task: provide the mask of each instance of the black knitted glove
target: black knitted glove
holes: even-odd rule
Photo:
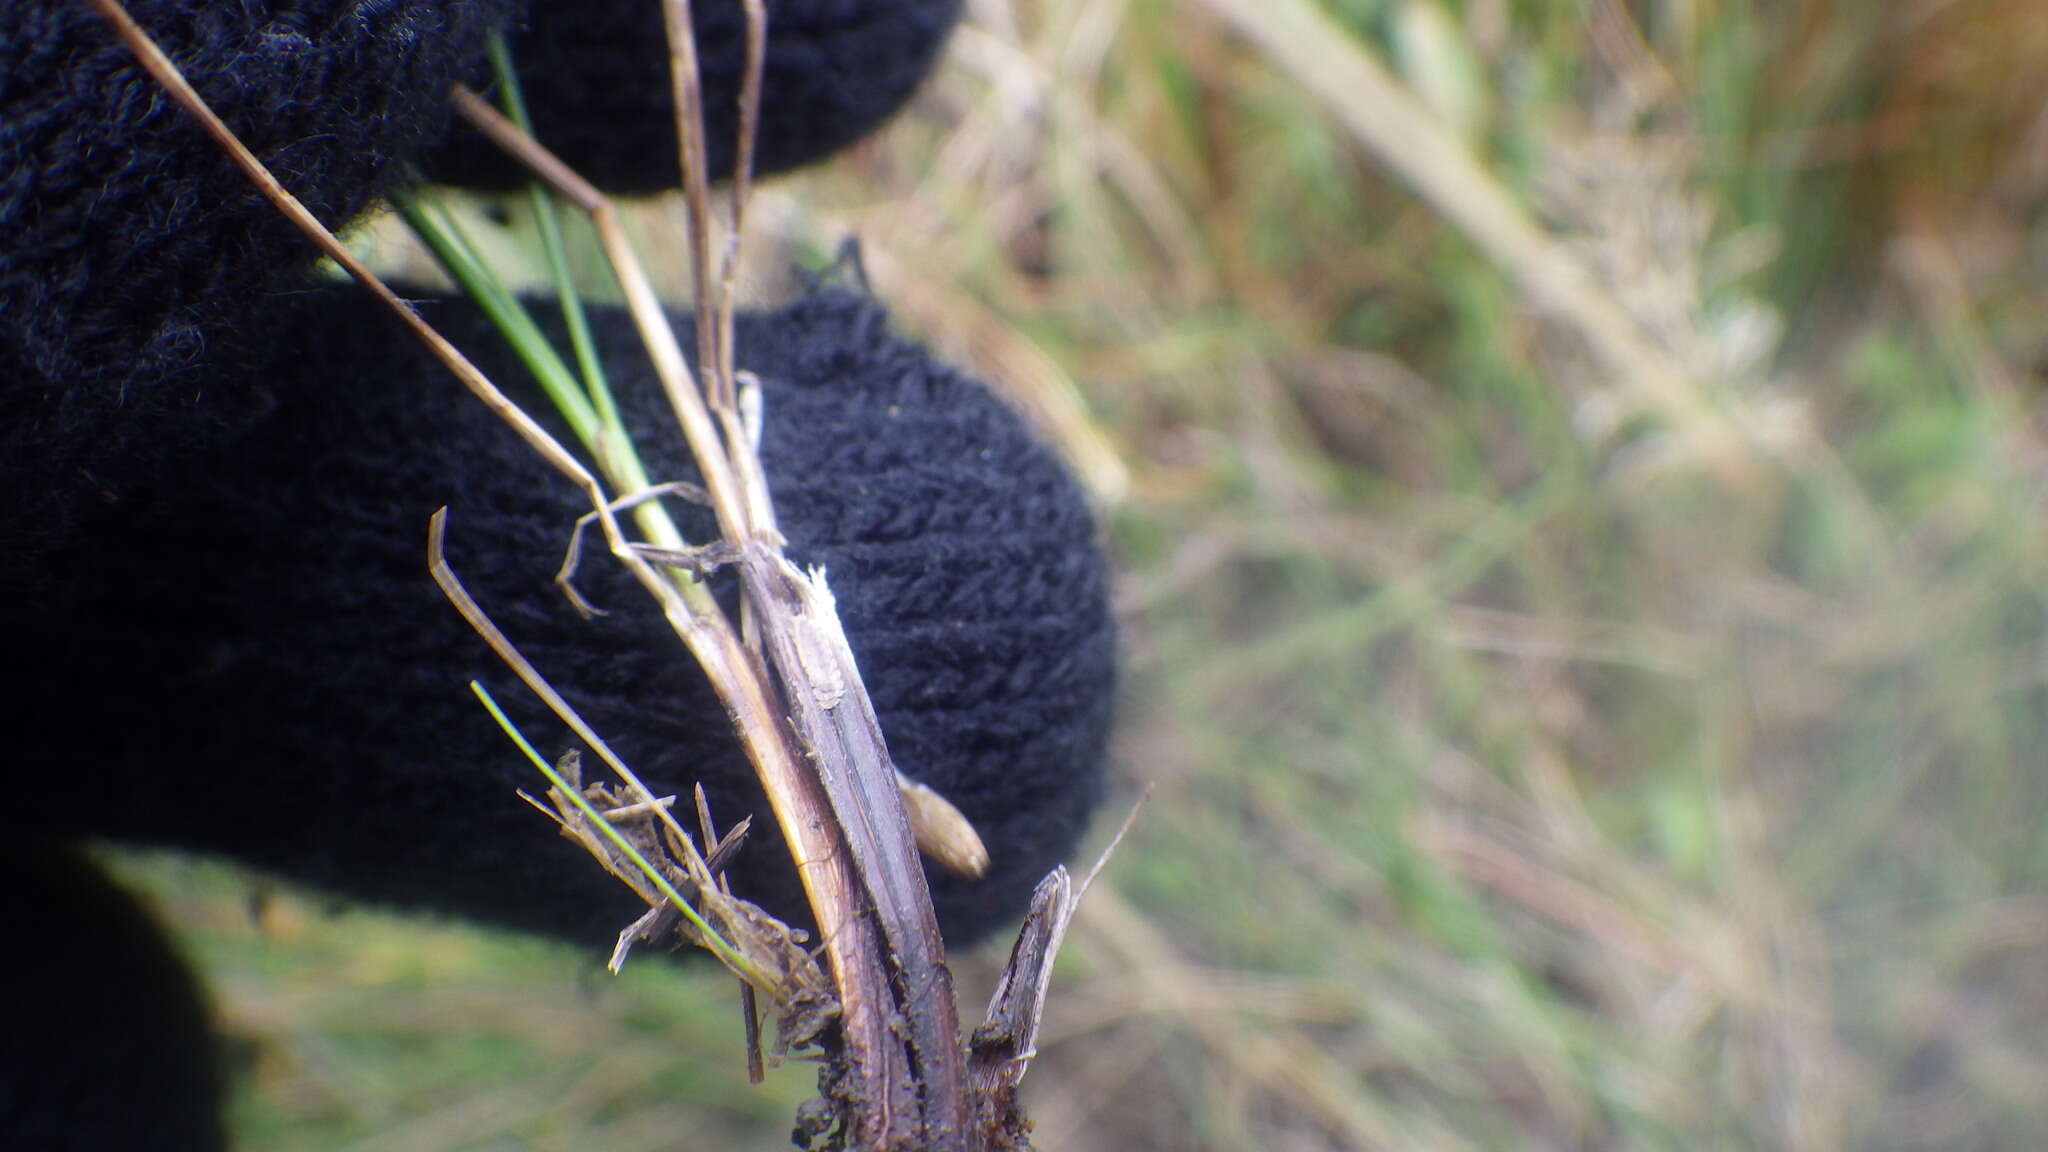
[[[538,138],[596,185],[622,193],[675,188],[680,182],[668,55],[660,4],[651,0],[584,0],[533,4],[524,30],[511,45]],[[861,138],[894,113],[925,78],[959,15],[961,0],[771,0],[754,170],[765,175],[809,164]],[[743,11],[737,0],[699,0],[691,6],[700,57],[708,168],[715,180],[731,174],[739,93],[744,56]],[[440,182],[504,188],[520,185],[528,175],[478,135],[463,132],[425,164],[428,176]]]
[[[582,584],[613,616],[580,622],[548,584],[579,499],[353,289],[300,289],[313,254],[76,0],[0,0],[0,629],[18,690],[0,696],[16,787],[0,862],[29,899],[7,907],[51,948],[37,953],[0,1067],[0,1147],[217,1149],[211,1067],[191,982],[135,907],[45,836],[123,836],[233,855],[334,889],[602,942],[636,911],[631,900],[512,795],[537,783],[462,688],[480,674],[546,748],[568,740],[506,677],[423,576],[423,521],[434,506],[451,504],[450,556],[479,598],[658,789],[704,781],[721,823],[766,812],[720,709],[657,614],[601,557]],[[963,944],[1012,913],[1037,877],[1070,848],[1098,791],[1114,664],[1103,567],[1083,501],[1055,461],[983,390],[890,335],[876,304],[830,291],[741,324],[740,359],[766,382],[768,469],[796,559],[826,565],[898,765],[946,793],[978,824],[994,860],[982,882],[934,875],[934,898],[950,939]],[[330,226],[354,219],[446,135],[445,85],[479,78],[484,31],[512,18],[521,0],[131,0],[131,9],[248,144]],[[957,0],[775,0],[759,163],[769,171],[814,159],[887,116],[920,78],[957,13]],[[538,1],[522,64],[543,138],[605,185],[636,189],[674,180],[659,41],[613,4]],[[729,5],[701,2],[714,170],[727,168],[738,52]],[[770,820],[732,869],[739,892],[801,919],[794,877]],[[669,426],[619,315],[595,318],[627,410],[645,431]],[[523,377],[467,305],[440,305],[433,318],[509,386]],[[511,181],[468,143],[433,165],[447,179]],[[642,446],[658,478],[689,476],[668,436]]]
[[[201,365],[246,357],[259,334],[239,322],[262,295],[299,282],[315,252],[136,64],[100,18],[78,0],[8,0],[0,5],[0,494],[0,578],[18,576],[64,533],[83,505],[124,497],[169,456],[201,447],[252,418],[250,407]],[[441,138],[448,118],[444,91],[452,79],[477,76],[486,29],[510,18],[515,0],[276,0],[270,3],[134,0],[129,7],[239,135],[320,218],[338,228],[392,188],[403,161]]]
[[[299,285],[315,253],[144,73],[81,0],[7,0],[0,4],[0,493],[0,593],[25,578],[86,504],[121,500],[171,457],[200,450],[253,418],[240,388],[199,365],[247,359],[255,350],[245,312],[263,295]],[[128,7],[226,121],[319,218],[339,229],[397,186],[409,166],[423,162],[442,180],[504,186],[524,178],[474,131],[449,132],[445,88],[457,78],[482,84],[485,32],[515,20],[523,0],[134,0]],[[533,4],[532,26],[517,48],[541,136],[600,185],[631,191],[678,182],[659,3],[654,0],[554,0]],[[924,75],[957,14],[958,0],[775,0],[757,157],[763,172],[806,164],[851,141],[892,113]],[[736,2],[695,4],[709,105],[707,127],[713,171],[729,170],[741,50]]]
[[[487,680],[545,750],[571,741],[533,705],[425,578],[424,525],[434,507],[449,505],[449,560],[506,631],[655,788],[681,793],[703,780],[721,825],[754,814],[756,835],[733,870],[735,891],[801,920],[793,869],[721,708],[645,595],[599,551],[578,585],[612,615],[581,621],[549,583],[582,499],[351,286],[305,295],[269,323],[295,335],[258,371],[278,410],[229,451],[178,471],[134,506],[99,519],[54,561],[62,599],[29,607],[8,629],[36,683],[8,700],[17,763],[54,766],[40,809],[78,818],[74,833],[146,838],[223,852],[365,898],[437,908],[602,943],[632,918],[634,901],[513,794],[542,785],[462,686],[473,675]],[[889,333],[882,310],[866,297],[832,289],[739,323],[738,362],[762,376],[766,406],[764,461],[793,560],[825,566],[897,764],[955,801],[987,839],[993,867],[978,883],[933,872],[934,898],[949,942],[962,945],[1019,911],[1035,880],[1070,850],[1099,791],[1114,662],[1104,563],[1083,496],[1056,459],[985,389]],[[624,314],[600,310],[592,320],[652,477],[693,476]],[[508,387],[525,375],[469,305],[440,304],[426,315]],[[679,505],[687,534],[710,539],[708,515]]]

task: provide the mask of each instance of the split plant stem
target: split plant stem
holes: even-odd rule
[[[758,620],[772,666],[785,688],[786,707],[768,715],[787,715],[823,786],[829,825],[845,836],[858,887],[809,892],[839,982],[849,1069],[856,1080],[854,1126],[858,1146],[886,1147],[914,1137],[932,1148],[954,1148],[966,1132],[965,1082],[955,1000],[925,880],[883,737],[821,573],[801,573],[783,556],[764,479],[736,404],[712,410],[705,396],[736,396],[735,388],[696,388],[648,278],[607,199],[477,94],[458,86],[453,93],[456,111],[589,216],[700,471],[723,536],[734,548],[745,601]],[[700,295],[699,364],[715,363],[716,333],[731,331],[730,314],[704,323],[705,302],[730,299],[722,290]],[[805,818],[793,830],[782,796],[794,797],[756,761],[799,862]],[[702,172],[684,183],[690,197],[707,201],[690,218],[711,224]],[[890,1020],[902,1021],[908,1037],[899,1041]],[[740,708],[743,735],[751,712]],[[830,908],[820,899],[850,901]]]

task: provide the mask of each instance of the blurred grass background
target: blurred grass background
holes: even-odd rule
[[[976,0],[939,77],[891,131],[829,167],[763,190],[757,273],[854,233],[898,321],[1021,402],[1089,478],[1119,561],[1127,659],[1117,770],[1158,792],[1077,925],[1030,1086],[1044,1149],[2048,1148],[2048,453],[2048,19],[2031,0]],[[593,953],[321,906],[211,865],[130,855],[125,874],[169,903],[235,1037],[238,1116],[246,1148],[777,1148],[810,1081],[800,1066],[746,1089],[730,984],[641,962],[613,981]],[[647,246],[681,276],[676,233],[647,214]]]

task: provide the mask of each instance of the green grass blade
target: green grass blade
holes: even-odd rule
[[[480,307],[508,341],[585,448],[594,451],[602,427],[597,413],[576,379],[529,314],[475,250],[453,219],[414,194],[397,198],[399,212],[451,276]]]
[[[623,424],[609,386],[570,269],[560,224],[560,207],[554,194],[537,181],[528,184],[528,195],[577,366],[582,375],[587,393],[604,426],[622,430]],[[505,112],[522,131],[533,134],[531,121],[510,53],[502,34],[494,33],[488,43],[489,58],[500,84],[501,104]]]
[[[710,926],[670,882],[574,788],[538,752],[517,728],[480,682],[470,681],[471,689],[502,730],[559,791],[647,876],[679,912],[703,934],[711,951],[730,967],[765,989],[774,987],[765,974],[758,972],[746,958]]]

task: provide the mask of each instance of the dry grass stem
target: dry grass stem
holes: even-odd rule
[[[891,991],[872,928],[861,911],[874,886],[860,883],[836,833],[856,829],[872,841],[882,824],[848,814],[859,802],[836,803],[828,764],[845,762],[847,742],[820,734],[839,724],[835,711],[859,679],[842,637],[819,633],[828,622],[837,634],[828,596],[805,598],[812,581],[783,560],[752,443],[735,406],[722,408],[717,422],[691,375],[662,307],[608,200],[474,93],[459,86],[452,92],[458,112],[589,215],[692,454],[724,538],[740,554],[736,562],[750,609],[762,623],[763,637],[790,692],[788,710],[766,678],[766,671],[717,612],[700,621],[672,622],[703,638],[710,655],[691,644],[737,723],[804,881],[839,988],[847,1061],[860,1083],[848,1099],[890,1103],[855,1111],[854,1140],[861,1146],[886,1146],[888,1128],[920,1118],[913,1061],[892,1042],[888,1021],[899,996]],[[889,763],[863,689],[854,745],[879,752],[897,821],[904,820]],[[730,321],[707,322],[703,301],[723,298],[707,292],[699,296],[700,364]],[[788,714],[821,768],[816,774],[800,766],[780,718]],[[958,1040],[940,1043],[934,1026],[924,1031],[921,1060],[945,1065]],[[951,994],[920,986],[912,1003],[938,1008],[950,1017]],[[915,875],[930,932],[925,971],[944,972],[928,959],[938,946],[920,870]],[[828,669],[833,678],[823,696],[810,688],[812,675]],[[689,546],[678,539],[653,542],[668,553],[686,552]],[[685,182],[694,200],[707,197],[701,178]],[[692,218],[709,231],[710,213],[692,208]],[[701,177],[701,154],[685,148],[685,168],[694,161]],[[650,563],[636,547],[632,566]],[[679,101],[679,116],[693,106]]]

